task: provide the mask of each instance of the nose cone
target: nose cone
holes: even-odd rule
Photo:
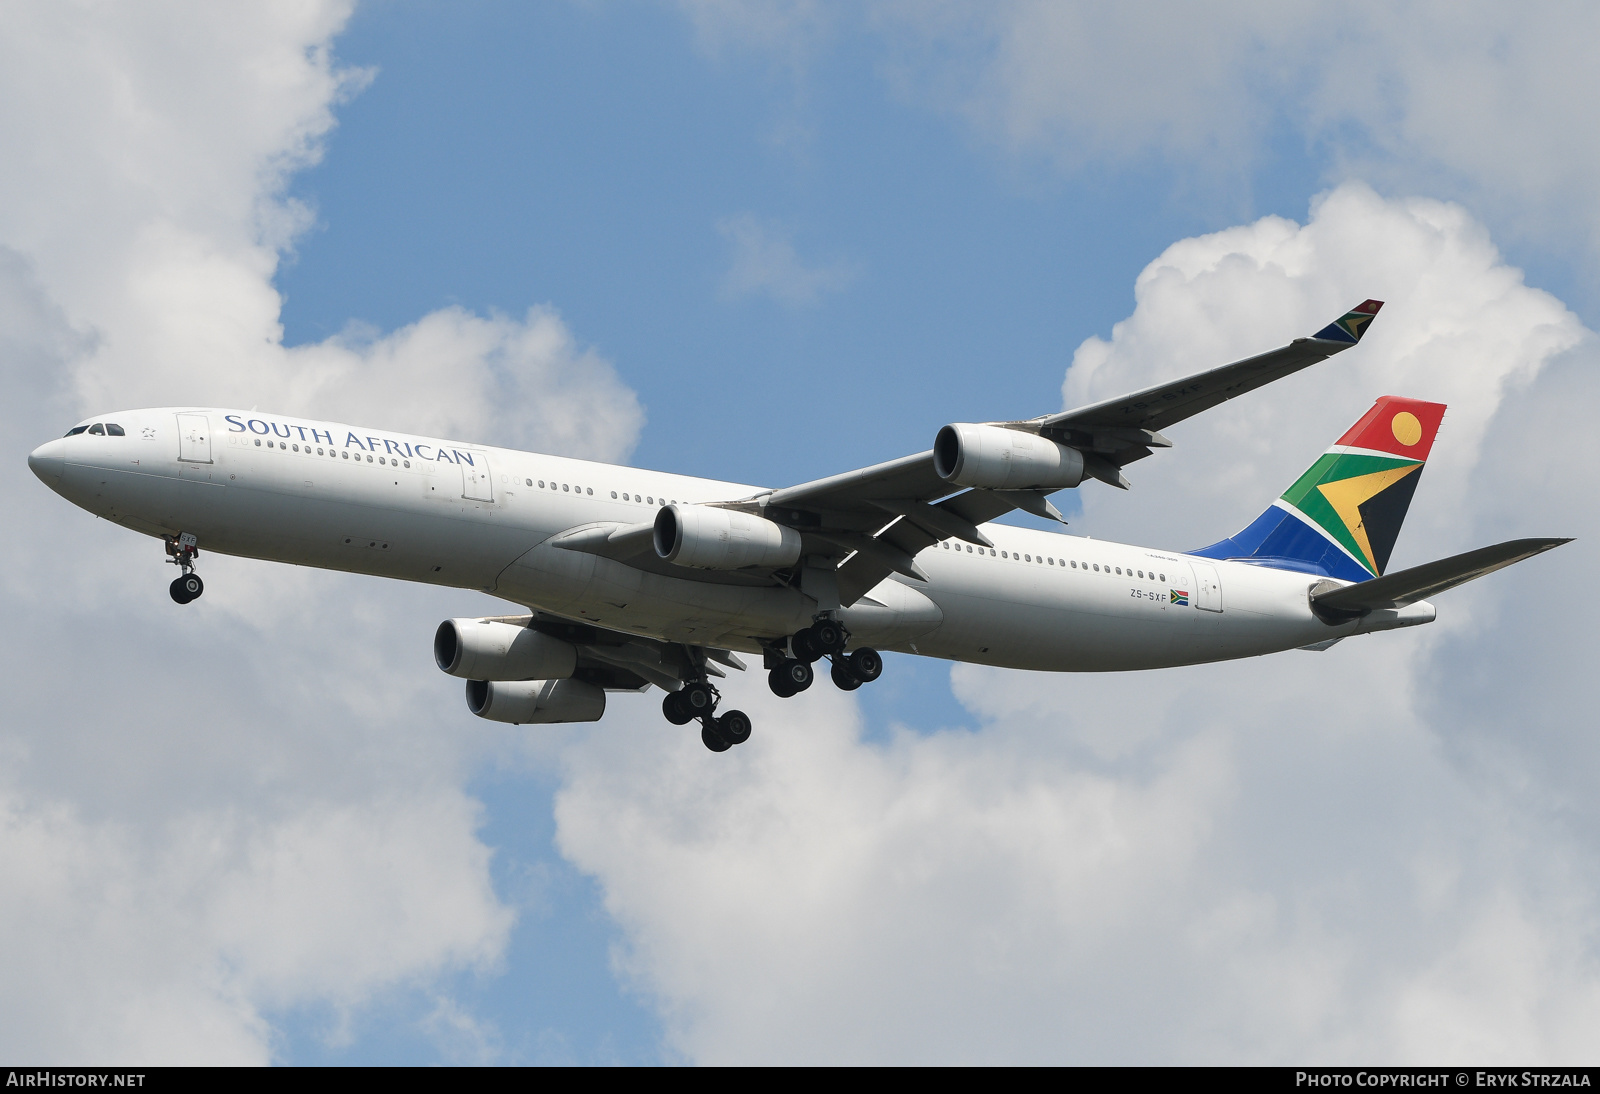
[[[54,488],[60,481],[64,472],[66,443],[64,439],[58,438],[40,446],[31,453],[28,459],[29,467],[45,484]]]

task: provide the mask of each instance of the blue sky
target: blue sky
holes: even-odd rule
[[[1026,417],[1267,348],[1371,294],[1391,300],[1360,360],[1215,412],[1131,474],[1136,489],[1062,494],[1072,532],[1189,548],[1232,532],[1391,385],[1454,408],[1400,549],[1409,563],[1518,534],[1592,535],[1590,427],[1600,168],[1584,49],[1600,24],[1543,6],[1524,20],[1480,10],[1444,26],[1421,4],[1279,14],[1267,7],[685,3],[333,3],[225,14],[190,4],[90,24],[41,2],[0,35],[0,148],[0,357],[15,410],[0,421],[14,465],[50,422],[106,405],[252,404],[769,485],[802,481],[925,448],[946,421]],[[52,597],[19,574],[1,589],[11,619],[0,842],[17,899],[0,895],[8,996],[40,1001],[0,1017],[0,1046],[31,1059],[264,1060],[289,1064],[877,1061],[1591,1060],[1600,1007],[1600,813],[1587,789],[1600,774],[1581,683],[1595,644],[1562,605],[1595,561],[1583,545],[1457,595],[1436,628],[1246,664],[1095,680],[971,669],[899,656],[873,687],[783,705],[750,690],[759,735],[734,764],[714,765],[661,724],[654,697],[616,699],[603,725],[538,733],[474,724],[425,655],[437,619],[504,610],[487,597],[213,558],[203,607],[176,633],[151,551],[24,483],[7,489],[17,558],[54,543],[72,586]],[[96,701],[62,712],[44,699],[82,686]]]

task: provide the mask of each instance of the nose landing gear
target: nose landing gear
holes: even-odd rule
[[[180,566],[181,574],[168,586],[171,597],[177,604],[187,604],[201,596],[204,589],[203,581],[195,572],[194,560],[198,556],[197,537],[190,533],[182,533],[176,537],[165,537],[166,552],[168,556],[168,562]]]

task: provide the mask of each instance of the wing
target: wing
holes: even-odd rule
[[[573,677],[610,691],[638,691],[654,684],[666,690],[676,690],[682,683],[708,675],[722,677],[727,675],[718,665],[743,671],[746,664],[734,653],[725,649],[670,643],[567,620],[547,613],[536,613],[530,616],[508,616],[496,620],[528,627],[571,643],[578,648],[578,663]]]
[[[1103,402],[1022,423],[1046,436],[1096,457],[1085,466],[1092,476],[1124,489],[1129,485],[1119,471],[1122,466],[1149,455],[1152,448],[1172,446],[1159,431],[1212,407],[1319,362],[1358,343],[1384,302],[1369,299],[1310,337],[1296,339],[1281,348],[1205,372]]]
[[[926,581],[915,560],[917,553],[944,539],[955,538],[986,548],[993,546],[978,526],[1017,508],[1056,520],[1063,519],[1046,498],[1053,489],[958,489],[939,475],[932,450],[853,471],[719,505],[769,519],[801,533],[803,557],[836,568],[838,602],[849,605],[893,572]],[[1315,334],[1273,351],[1090,407],[1027,420],[984,424],[1037,435],[1082,454],[1085,474],[1122,488],[1129,485],[1120,468],[1170,443],[1159,430],[1241,394],[1291,374],[1356,344],[1383,303],[1370,299]],[[558,535],[556,546],[601,555],[648,569],[658,568],[650,543],[650,524],[588,526]],[[755,579],[789,584],[802,581],[801,567],[752,573],[748,569],[720,575],[720,579],[745,583]],[[719,580],[702,572],[702,580]]]

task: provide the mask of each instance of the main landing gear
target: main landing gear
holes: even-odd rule
[[[749,739],[752,731],[752,722],[743,711],[731,710],[719,716],[714,713],[720,697],[715,688],[705,680],[691,681],[678,691],[668,692],[663,701],[663,714],[673,725],[684,725],[697,718],[702,724],[701,740],[712,752],[722,752]]]
[[[846,656],[844,649],[848,641],[848,633],[835,620],[823,619],[790,637],[788,656],[778,647],[768,648],[769,688],[781,698],[791,697],[809,688],[814,680],[813,664],[825,658],[831,662],[830,678],[841,690],[852,691],[877,679],[883,671],[882,656],[869,647],[861,647]]]
[[[198,556],[197,537],[190,533],[182,533],[176,537],[165,537],[166,550],[168,562],[180,566],[181,574],[170,584],[169,591],[172,598],[177,604],[187,604],[201,596],[204,590],[204,583],[195,571],[194,560]]]
[[[777,696],[788,698],[810,687],[814,680],[814,664],[824,659],[831,661],[830,677],[841,690],[852,691],[879,678],[883,670],[883,660],[876,650],[862,646],[847,655],[848,634],[838,622],[825,618],[791,636],[786,643],[766,646],[766,664],[770,688]],[[702,725],[701,740],[710,751],[723,752],[748,740],[752,731],[751,719],[739,709],[716,715],[720,694],[703,675],[666,694],[661,705],[665,717],[671,724],[682,726],[698,720]]]

